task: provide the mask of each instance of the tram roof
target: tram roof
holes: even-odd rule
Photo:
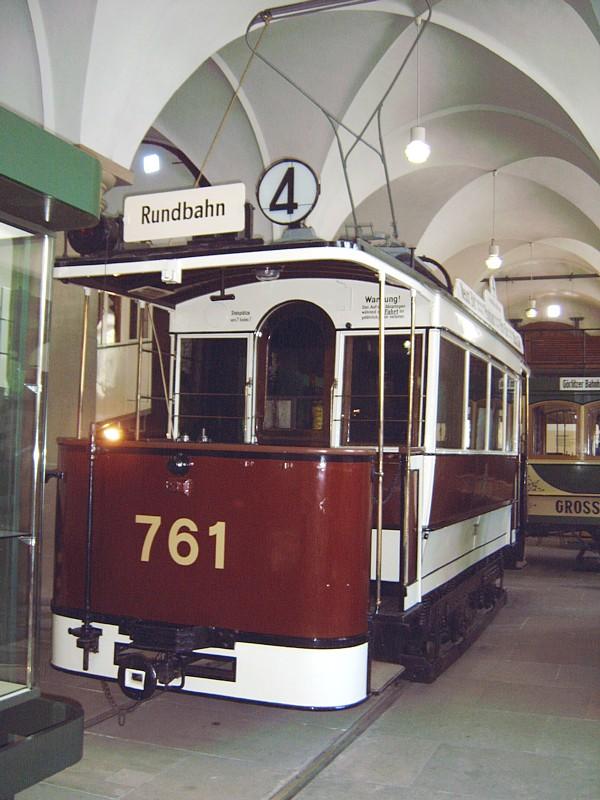
[[[361,240],[277,242],[266,246],[260,240],[228,240],[225,245],[217,246],[206,241],[173,247],[151,247],[117,251],[105,257],[98,254],[78,257],[57,259],[54,270],[55,279],[144,301],[171,309],[196,297],[208,295],[217,299],[233,287],[257,282],[256,270],[267,265],[280,267],[279,281],[297,278],[323,278],[354,280],[378,283],[380,273],[385,273],[386,283],[403,286],[429,298],[436,294],[443,294],[451,302],[457,302],[512,345],[517,351],[522,352],[521,338],[504,320],[501,313],[494,320],[480,299],[463,284],[454,287],[443,266],[402,246],[377,247]]]

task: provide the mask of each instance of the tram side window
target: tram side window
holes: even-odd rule
[[[487,445],[486,436],[487,392],[487,362],[470,353],[469,370],[467,420],[469,435],[468,448],[476,450],[485,450]]]
[[[585,409],[585,455],[600,456],[600,409],[599,404],[595,403]]]
[[[118,344],[121,340],[122,297],[107,292],[100,292],[98,296],[97,344],[100,346]]]
[[[517,381],[513,375],[508,374],[505,376],[506,384],[506,430],[505,445],[504,449],[507,451],[512,451],[516,449],[515,435],[516,431],[516,415],[518,408],[518,385]]]
[[[379,359],[378,336],[350,336],[346,337],[345,356],[343,406],[343,440],[345,444],[372,445],[377,444],[379,424],[379,374],[378,369]],[[410,352],[410,337],[406,335],[390,335],[385,336],[385,357],[384,444],[391,446],[406,445],[408,430],[408,407]],[[417,336],[415,342],[415,370],[416,378],[413,388],[412,446],[417,446],[421,438],[421,432],[418,425],[421,369],[421,336]]]
[[[179,413],[179,432],[190,436],[190,440],[239,443],[244,441],[246,363],[246,340],[233,338],[186,338],[181,340],[180,361]]]
[[[496,367],[492,365],[491,372],[490,401],[490,450],[502,450],[504,447],[504,385],[506,376]]]
[[[436,437],[437,447],[461,449],[463,445],[463,411],[465,351],[455,344],[445,339],[441,339],[440,346]]]
[[[550,405],[540,404],[532,409],[532,455],[577,455],[577,412],[574,408],[567,406],[560,407],[555,404]]]

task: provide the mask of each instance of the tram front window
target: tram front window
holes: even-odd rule
[[[533,440],[532,455],[558,455],[577,456],[577,426],[578,416],[576,410],[568,407],[563,408],[549,407],[543,405],[533,408]]]
[[[194,441],[210,440],[216,442],[239,443],[244,441],[246,358],[247,345],[245,338],[186,338],[181,341],[180,361],[179,412],[179,434],[186,434]]]

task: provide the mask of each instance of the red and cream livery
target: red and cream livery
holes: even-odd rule
[[[312,708],[344,707],[367,697],[372,660],[403,664],[409,677],[429,681],[466,646],[502,600],[502,553],[519,539],[521,382],[524,368],[520,338],[506,323],[493,296],[481,299],[461,283],[452,290],[443,269],[403,248],[375,249],[361,242],[309,242],[268,246],[233,246],[227,253],[202,247],[120,253],[101,261],[92,257],[58,262],[54,277],[120,295],[128,305],[151,299],[168,312],[168,354],[162,353],[163,396],[144,400],[137,388],[135,435],[121,442],[105,443],[96,424],[90,439],[60,440],[60,451],[52,664],[59,668],[118,680],[128,695],[145,698],[158,684],[200,693]],[[152,431],[152,418],[169,408],[163,433]]]

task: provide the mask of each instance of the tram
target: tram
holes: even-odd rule
[[[534,323],[522,328],[528,362],[531,369],[529,392],[529,429],[527,489],[528,520],[526,529],[529,536],[537,536],[586,533],[591,540],[591,549],[600,550],[600,330],[588,330],[559,323]]]
[[[403,665],[406,677],[429,682],[463,651],[504,602],[503,554],[518,545],[521,534],[521,425],[524,367],[522,343],[492,293],[480,298],[459,280],[452,286],[443,268],[403,247],[376,248],[362,241],[229,242],[221,249],[203,243],[58,260],[54,278],[110,293],[141,309],[150,301],[166,315],[168,332],[156,335],[153,358],[160,361],[164,396],[136,402],[136,422],[120,442],[103,439],[104,420],[93,425],[90,437],[60,440],[52,663],[58,669],[116,680],[127,695],[143,699],[159,687],[252,701],[315,709],[350,707],[369,696],[371,667],[376,661]],[[165,415],[164,431],[149,433],[142,420],[155,409]]]

